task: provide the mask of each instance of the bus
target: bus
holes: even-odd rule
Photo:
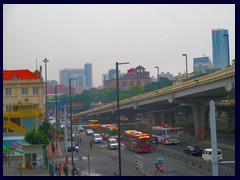
[[[166,126],[153,126],[152,129],[151,133],[153,137],[154,136],[158,138],[159,143],[164,144],[178,144],[179,142],[179,135],[178,128],[170,126],[164,125]]]
[[[135,130],[127,130],[123,132],[125,133],[124,134],[123,138],[124,144],[127,149],[132,150],[137,153],[142,152],[151,152],[153,148],[151,137],[151,134],[143,133],[139,131]]]
[[[118,140],[118,126],[115,124],[104,124],[106,125],[101,125],[100,129],[100,133],[104,140],[108,140],[109,138],[113,138],[117,140]]]
[[[92,129],[96,129],[100,127],[99,120],[89,120],[88,123],[89,121],[88,127]]]

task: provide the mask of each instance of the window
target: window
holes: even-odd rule
[[[33,94],[38,94],[38,87],[33,87]]]
[[[27,95],[28,93],[28,89],[26,88],[22,88],[22,95]]]
[[[6,111],[11,111],[12,107],[11,109],[11,105],[6,105]]]
[[[12,93],[11,92],[11,88],[6,88],[6,95],[11,95]]]

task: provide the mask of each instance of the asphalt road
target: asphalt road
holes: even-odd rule
[[[80,133],[81,141],[80,151],[78,155],[76,152],[73,153],[73,159],[76,166],[80,168],[82,175],[88,175],[90,170],[90,176],[113,176],[113,172],[119,173],[119,167],[118,150],[109,150],[106,145],[105,141],[100,144],[93,144],[92,149],[89,144],[90,136],[85,135],[85,132]],[[155,152],[137,154],[129,150],[125,149],[124,145],[122,143],[121,148],[121,168],[122,176],[140,176],[144,175],[142,171],[143,169],[136,170],[136,161],[143,166],[148,167],[147,170],[145,167],[144,171],[148,173],[153,173],[155,166],[155,158],[159,156],[159,153]],[[207,172],[203,170],[173,159],[172,158],[164,157],[164,164],[165,170],[163,175],[168,176],[207,176],[212,175]],[[69,160],[69,164],[71,164],[71,152],[68,152]],[[79,155],[80,153],[83,159],[79,160]],[[88,155],[91,158],[88,161]],[[64,141],[60,144],[64,145]]]

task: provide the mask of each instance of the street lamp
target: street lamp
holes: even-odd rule
[[[228,66],[230,66],[230,60],[229,47],[229,35],[227,34],[222,35],[227,37],[228,47]]]
[[[158,81],[159,84],[159,67],[157,66],[154,67],[158,69],[157,70],[158,74],[157,73],[158,77],[157,75]]]
[[[70,78],[69,80],[69,84],[70,92],[69,90],[70,94],[70,123],[71,129],[70,127],[71,131],[71,139],[70,137],[71,143],[71,153],[72,165],[73,167],[73,150],[72,135],[72,107],[71,92],[71,80],[75,80]]]
[[[118,146],[119,162],[119,176],[121,176],[121,150],[120,135],[120,122],[119,107],[119,87],[118,72],[118,65],[127,64],[129,64],[129,62],[121,63],[116,62],[116,82],[117,98],[117,113],[118,129]]]
[[[57,86],[55,86],[55,112],[56,110],[55,115],[55,135],[56,145],[56,149],[58,149],[57,138],[58,138],[57,133],[57,129],[58,125],[57,121],[58,123],[57,118],[58,118],[57,113],[58,110],[57,105]]]
[[[45,64],[45,109],[46,107],[45,111],[46,117],[45,115],[45,120],[46,122],[48,118],[47,103],[48,103],[47,100],[47,62],[49,62],[49,59],[48,61],[46,57],[43,61]]]
[[[183,54],[181,55],[186,57],[186,79],[188,79],[188,74],[187,61],[187,54]]]

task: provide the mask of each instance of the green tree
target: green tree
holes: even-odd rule
[[[51,135],[53,135],[55,131],[55,127],[48,122],[45,122],[45,121],[39,126],[38,131],[38,132],[42,132],[43,133],[51,140],[53,136]]]
[[[40,144],[44,144],[45,146],[49,144],[50,140],[48,136],[42,132],[35,131],[31,130],[33,131],[28,131],[25,136],[24,139],[24,141],[32,145]]]

